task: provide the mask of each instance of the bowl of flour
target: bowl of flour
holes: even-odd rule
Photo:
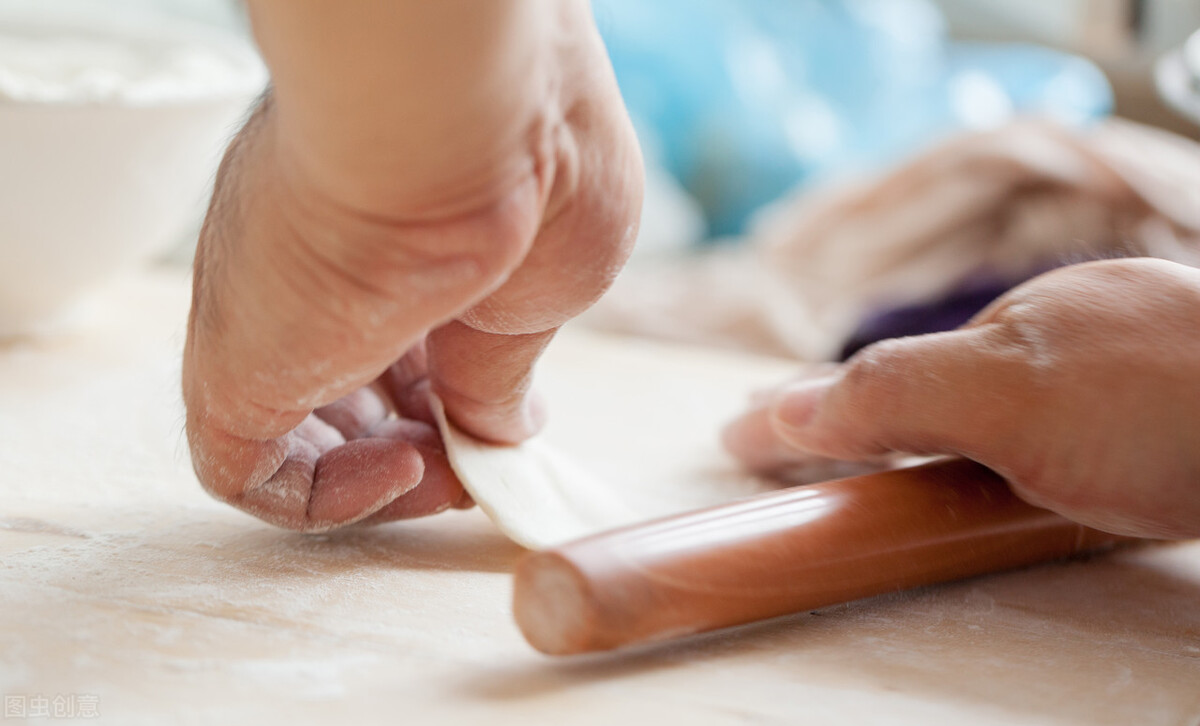
[[[105,4],[91,2],[92,14],[35,12],[0,15],[0,337],[50,330],[75,317],[93,292],[131,267],[147,262],[194,229],[206,202],[220,153],[266,82],[266,73],[250,42],[236,33],[177,18],[123,13],[97,14]]]

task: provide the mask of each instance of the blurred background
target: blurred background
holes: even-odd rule
[[[1114,112],[1195,135],[1196,127],[1168,109],[1155,88],[1154,69],[1157,58],[1185,41],[1189,31],[1200,26],[1200,4],[1178,0],[831,0],[658,0],[597,0],[595,10],[625,96],[649,156],[701,206],[708,236],[740,235],[754,211],[795,186],[882,168],[955,131],[997,128],[1021,115],[1047,116],[1072,125],[1084,125]]]
[[[1019,119],[1034,118],[1083,132],[1115,114],[1194,139],[1200,131],[1200,40],[1186,44],[1200,24],[1200,3],[1188,0],[594,0],[594,12],[645,151],[649,181],[639,256],[721,248],[757,237],[762,210],[856,180],[883,178],[948,139],[1003,129]],[[152,258],[188,262],[219,152],[266,81],[265,71],[256,62],[242,10],[234,0],[0,0],[0,260],[0,334],[22,332],[63,317],[79,296],[127,266]],[[617,307],[597,318],[604,326],[647,333]],[[1035,254],[1008,283],[1048,265]],[[975,267],[954,272],[954,282],[979,272]],[[877,290],[864,305],[882,304]]]

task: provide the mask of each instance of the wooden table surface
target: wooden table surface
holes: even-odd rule
[[[15,341],[0,346],[0,687],[8,723],[51,721],[40,710],[95,708],[102,723],[717,724],[1200,724],[1200,543],[1146,547],[849,604],[654,649],[569,660],[543,658],[523,643],[510,618],[511,567],[520,553],[477,510],[323,536],[304,536],[275,529],[206,498],[187,464],[177,378],[188,289],[179,274],[159,272],[128,278],[98,302],[88,326],[52,339]],[[760,490],[764,485],[740,474],[715,445],[716,428],[754,387],[773,383],[793,368],[788,363],[574,333],[553,348],[541,371],[553,410],[552,441],[661,510]]]

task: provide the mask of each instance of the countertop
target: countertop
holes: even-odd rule
[[[208,498],[194,481],[183,442],[177,373],[189,292],[181,274],[161,271],[135,275],[114,286],[97,302],[90,321],[73,332],[0,344],[0,688],[8,723],[54,721],[54,712],[99,713],[98,722],[127,724],[212,723],[760,724],[1124,724],[1186,726],[1200,725],[1200,543],[1148,546],[866,600],[651,649],[562,660],[541,656],[524,643],[510,618],[511,569],[521,550],[503,538],[478,510],[314,537],[277,530]],[[662,487],[664,508],[697,505],[769,486],[740,473],[716,446],[716,429],[752,389],[781,380],[793,363],[571,331],[553,346],[540,372],[552,410],[551,439],[608,478],[632,487]]]

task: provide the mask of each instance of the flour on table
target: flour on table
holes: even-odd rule
[[[452,468],[478,505],[506,536],[525,547],[539,549],[554,546],[573,539],[645,519],[623,501],[612,487],[538,436],[517,445],[497,445],[485,443],[465,433],[448,421],[441,402],[434,398],[433,407]]]

